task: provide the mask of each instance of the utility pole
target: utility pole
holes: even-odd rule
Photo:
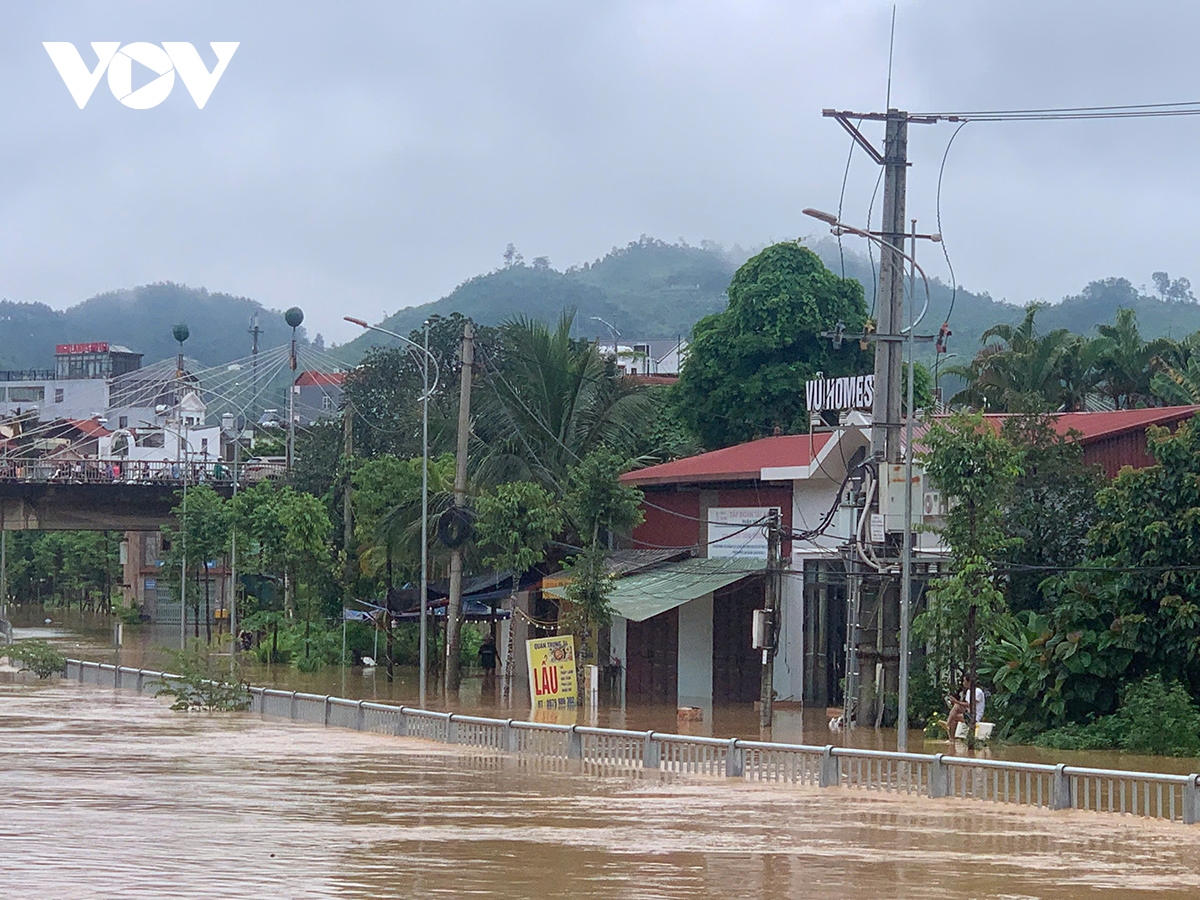
[[[238,645],[237,591],[236,523],[231,529],[230,575],[229,626],[231,639],[230,652],[230,677],[236,676],[236,661]],[[238,466],[240,459],[240,447],[241,431],[235,414],[234,419],[234,448],[232,498],[236,500],[238,485]]]
[[[773,684],[774,662],[777,646],[777,618],[780,606],[782,571],[780,514],[778,510],[772,510],[768,526],[768,560],[765,597],[765,614],[767,634],[767,646],[763,648],[763,662],[760,695],[760,728],[766,730],[772,727],[774,690]]]
[[[259,338],[261,331],[257,314],[250,316],[248,332],[252,338],[252,357],[253,391],[251,401],[253,403],[257,401],[258,395],[258,366]],[[257,412],[254,417],[257,421]]]
[[[872,453],[877,460],[893,464],[900,459],[901,381],[902,346],[896,341],[884,340],[876,344],[872,440]],[[884,150],[884,187],[881,238],[893,247],[899,247],[905,237],[907,114],[890,109],[887,114]],[[902,258],[894,249],[881,246],[877,333],[890,336],[898,334],[903,320],[904,288],[904,266]]]
[[[343,493],[343,540],[345,555],[345,595],[347,602],[352,598],[352,579],[354,562],[352,558],[353,538],[353,520],[351,474],[350,462],[353,456],[353,405],[347,402],[343,414],[343,456],[345,460],[345,479]]]
[[[294,462],[295,444],[295,422],[294,401],[296,390],[297,352],[297,329],[302,323],[304,319],[303,311],[297,307],[292,307],[285,312],[285,320],[292,330],[290,350],[290,365],[291,375],[288,387],[288,419],[286,443],[286,470],[290,473]]]
[[[460,510],[465,507],[467,480],[467,456],[470,426],[470,398],[473,369],[473,349],[474,327],[469,320],[464,327],[461,356],[460,391],[454,495],[455,508]],[[460,544],[451,550],[450,579],[446,627],[445,694],[447,698],[458,692],[460,681],[459,659],[461,639],[460,623],[462,603],[462,582],[464,555],[464,546]]]

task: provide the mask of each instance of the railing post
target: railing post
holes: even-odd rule
[[[660,768],[661,760],[661,746],[658,742],[654,740],[654,731],[648,731],[645,735],[643,746],[643,754],[642,759],[643,769],[656,769]]]
[[[295,721],[298,717],[297,701],[296,698],[297,692],[292,690],[289,705],[289,719]],[[264,704],[264,710],[265,708],[265,702]]]
[[[519,734],[517,729],[513,727],[514,720],[510,718],[504,723],[504,734],[505,748],[508,752],[513,753],[519,752]]]
[[[445,742],[452,744],[457,744],[459,736],[458,734],[459,728],[453,714],[447,714],[446,725],[446,735]]]
[[[944,754],[939,753],[934,756],[929,768],[929,775],[928,794],[930,798],[943,798],[949,795],[949,768],[944,761]]]
[[[360,731],[364,730],[365,720],[365,716],[363,708],[363,700],[360,699],[357,703],[356,724],[356,730]]]
[[[139,668],[137,674],[136,690],[140,695],[143,691],[144,683],[144,669]]]
[[[407,719],[406,708],[402,706],[398,708],[395,736],[407,736]]]
[[[577,726],[572,725],[568,734],[568,738],[567,759],[582,759],[582,736],[577,730]]]
[[[120,666],[114,666],[114,689],[117,690],[121,689],[121,677],[122,671]]]
[[[329,694],[324,697],[324,706],[323,723],[327,728],[330,720],[331,706],[331,698]],[[293,703],[294,701],[294,693],[293,695]]]
[[[740,747],[737,739],[731,739],[729,742],[726,757],[726,776],[730,778],[740,778],[744,777],[745,769],[745,753],[744,749]]]
[[[831,787],[840,785],[840,777],[839,760],[833,755],[834,745],[825,745],[819,766],[818,787]]]
[[[1196,824],[1200,819],[1200,790],[1197,785],[1200,781],[1200,774],[1191,774],[1183,789],[1183,808],[1182,815],[1184,824]]]
[[[1066,764],[1057,764],[1052,776],[1051,809],[1067,809],[1073,807],[1070,776],[1066,772]]]

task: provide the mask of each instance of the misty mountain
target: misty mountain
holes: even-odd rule
[[[642,237],[597,259],[559,271],[540,257],[527,264],[514,249],[500,268],[470,278],[442,299],[395,312],[380,324],[403,335],[417,329],[428,316],[457,311],[484,325],[493,325],[520,314],[552,322],[565,309],[576,309],[576,333],[581,337],[610,339],[611,333],[603,318],[627,340],[686,337],[698,319],[726,308],[726,289],[736,269],[755,251],[705,242],[699,247]],[[168,282],[105,293],[59,312],[43,304],[0,301],[0,369],[50,368],[56,343],[107,340],[143,353],[148,363],[177,353],[170,331],[176,322],[187,321],[191,332],[186,354],[210,366],[250,354],[250,315],[259,315],[262,349],[283,345],[291,336],[282,314],[251,299]],[[1200,305],[1189,297],[1153,296],[1123,277],[1090,281],[1079,293],[1047,307],[1037,318],[1042,332],[1061,327],[1087,335],[1100,323],[1112,322],[1117,308],[1134,308],[1143,337],[1181,337],[1200,330]],[[929,306],[916,333],[934,335],[947,316],[953,333],[948,345],[955,364],[967,362],[977,351],[981,334],[995,323],[1018,323],[1024,307],[993,299],[988,293],[931,279]],[[872,258],[825,238],[809,244],[832,271],[861,281],[868,309],[875,307],[878,257]],[[349,363],[357,362],[368,347],[389,339],[369,332],[333,351]],[[918,312],[925,304],[925,291],[918,280],[916,299]],[[931,344],[922,344],[920,357],[932,356]]]
[[[40,303],[0,301],[0,370],[47,368],[53,367],[55,344],[102,341],[119,344],[144,354],[145,364],[177,355],[177,345],[172,336],[172,327],[179,322],[187,322],[191,334],[184,348],[187,355],[209,366],[250,355],[251,338],[247,331],[251,315],[258,315],[261,332],[259,343],[262,349],[279,346],[290,339],[290,332],[281,312],[263,307],[258,301],[167,282],[101,294],[60,312]]]

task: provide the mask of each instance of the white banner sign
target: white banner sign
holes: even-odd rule
[[[817,413],[827,410],[870,409],[873,405],[874,393],[874,375],[860,375],[835,378],[823,378],[806,382],[806,394],[807,408],[810,413]]]
[[[775,507],[727,508],[713,507],[707,511],[708,558],[741,558],[766,560],[768,556],[768,524],[771,513],[780,511]]]

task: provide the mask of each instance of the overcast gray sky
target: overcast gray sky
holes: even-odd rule
[[[305,308],[310,328],[338,341],[352,336],[342,314],[370,318],[443,295],[465,278],[498,265],[506,242],[564,268],[641,236],[753,245],[817,231],[799,212],[805,206],[836,208],[849,144],[840,127],[819,115],[823,107],[881,110],[885,102],[891,3],[868,0],[717,0],[552,2],[128,2],[6,3],[0,10],[0,167],[0,296],[63,307],[105,290],[167,279]],[[1157,268],[1200,281],[1195,259],[1200,117],[1165,120],[968,124],[951,151],[943,183],[942,224],[960,282],[1017,303],[1075,292],[1088,280],[1118,274],[1144,285]],[[901,2],[898,6],[892,104],[915,111],[1116,104],[1200,99],[1195,57],[1200,11],[1195,4]],[[153,110],[129,110],[101,83],[84,111],[77,108],[40,42],[73,41],[94,66],[89,41],[194,42],[211,67],[210,40],[242,42],[206,107],[199,111],[181,84]],[[937,171],[952,124],[911,127],[909,213],[932,229]],[[846,188],[845,219],[864,223],[877,170],[856,153]],[[925,251],[932,273],[946,270]]]

